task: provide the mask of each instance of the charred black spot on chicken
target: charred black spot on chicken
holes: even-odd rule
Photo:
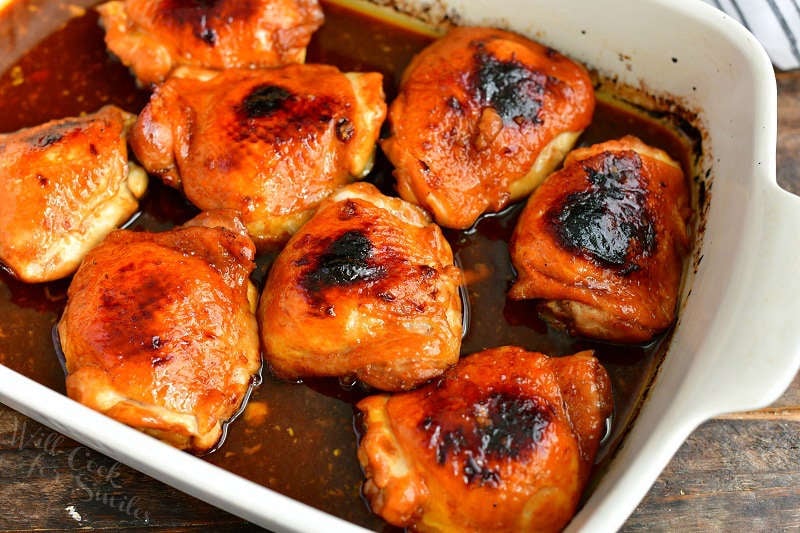
[[[34,144],[39,147],[47,147],[59,141],[63,138],[63,135],[58,133],[47,133],[49,134],[42,135],[35,140]]]
[[[350,199],[348,199],[342,203],[339,208],[339,214],[338,218],[343,221],[350,220],[359,215],[359,208],[357,203]]]
[[[284,87],[270,84],[261,84],[254,86],[234,109],[237,119],[231,122],[229,134],[234,142],[274,143],[278,144],[299,139],[311,142],[325,134],[333,126],[334,134],[345,143],[355,132],[350,119],[334,117],[344,106],[340,100],[326,95],[305,94],[292,91]]]
[[[539,398],[521,397],[504,393],[494,393],[474,403],[464,418],[468,424],[453,426],[433,415],[424,418],[419,427],[428,435],[429,446],[435,451],[437,464],[444,465],[452,458],[460,465],[464,482],[468,484],[495,485],[501,481],[500,472],[493,466],[499,461],[516,459],[534,451],[536,447],[543,439],[554,417],[552,410],[548,404]]]
[[[271,85],[258,85],[244,99],[241,104],[239,111],[248,118],[258,118],[267,116],[275,112],[283,107],[286,101],[292,97],[292,93],[282,87]]]
[[[199,31],[196,35],[199,39],[203,41],[207,44],[213,46],[217,43],[218,36],[216,30],[212,28],[207,25],[207,21],[204,17],[201,21],[201,25]]]
[[[193,35],[210,46],[216,46],[218,39],[218,33],[215,28],[225,26],[231,20],[245,20],[255,13],[252,0],[236,1],[236,2],[221,0],[162,0],[156,10],[155,19],[162,24],[178,28],[187,26],[191,27]]]
[[[457,97],[451,95],[446,101],[447,107],[455,111],[460,114],[464,111],[461,104]]]
[[[479,437],[481,446],[480,451],[481,455],[491,455],[501,458],[515,458],[540,443],[553,417],[549,406],[539,399],[497,393],[492,395],[483,402],[474,406],[474,416],[480,421],[475,430]]]
[[[475,99],[480,105],[494,108],[506,124],[515,123],[532,123],[537,124],[541,122],[539,115],[543,102],[548,77],[542,72],[532,70],[518,61],[502,61],[481,49],[475,55],[477,69],[474,74],[472,91]]]
[[[385,277],[387,273],[385,267],[374,262],[372,257],[373,253],[373,246],[367,235],[360,231],[352,230],[344,233],[329,243],[323,252],[314,263],[312,267],[302,275],[301,283],[305,290],[312,294],[333,286],[345,286],[363,282],[376,281]]]
[[[65,139],[75,135],[79,136],[83,134],[86,125],[81,119],[75,118],[66,118],[44,132],[33,133],[26,138],[26,142],[35,147],[42,148],[46,148]]]
[[[355,133],[355,129],[351,121],[345,118],[342,118],[337,120],[335,128],[335,132],[336,136],[341,142],[346,143],[351,140]]]
[[[562,202],[548,213],[548,223],[564,248],[592,259],[602,266],[614,269],[621,275],[627,275],[639,269],[636,258],[650,256],[656,249],[656,232],[652,216],[646,206],[646,191],[641,173],[641,160],[635,152],[625,152],[618,154],[606,152],[585,162],[583,167],[590,185],[587,190],[568,194]]]

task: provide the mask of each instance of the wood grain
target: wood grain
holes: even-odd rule
[[[730,415],[704,423],[683,444],[621,531],[771,531],[800,529],[800,408],[800,378],[796,378],[784,395],[769,409]],[[66,438],[0,404],[0,511],[0,530],[28,530],[47,531],[84,528],[119,531],[259,531],[257,527],[184,494]],[[800,71],[778,74],[779,128],[777,169],[779,185],[800,195]]]
[[[796,194],[800,195],[800,73],[796,71],[779,73],[776,75],[778,87],[778,132],[777,155],[777,173],[778,183],[785,189]]]
[[[182,531],[201,530],[259,530],[256,527],[148,477],[104,455],[82,446],[52,430],[4,406],[0,406],[0,510],[0,530],[55,530],[85,528],[105,530],[136,529]]]
[[[800,496],[796,487],[800,478],[798,467],[800,456],[800,422],[786,422],[770,420],[711,420],[694,432],[673,458],[622,530],[626,532],[641,531],[777,531],[796,530],[800,525]]]

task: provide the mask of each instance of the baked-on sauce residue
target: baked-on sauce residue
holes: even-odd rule
[[[205,460],[337,516],[375,530],[390,531],[390,527],[369,512],[360,497],[362,475],[356,457],[356,437],[353,430],[354,403],[367,393],[358,387],[343,386],[335,380],[310,380],[301,384],[278,381],[266,375],[263,384],[255,390],[243,416],[230,426],[225,444]],[[598,457],[602,464],[618,444],[665,350],[666,336],[647,346],[617,346],[574,339],[550,328],[537,317],[534,303],[510,301],[504,296],[514,277],[506,247],[521,207],[519,203],[498,215],[485,217],[473,231],[445,231],[461,267],[475,274],[467,290],[472,306],[462,355],[501,345],[517,345],[557,356],[593,348],[610,375],[616,403],[611,433]],[[136,86],[127,69],[107,54],[95,11],[87,10],[25,51],[0,49],[0,57],[20,57],[0,77],[0,131],[12,131],[56,118],[91,112],[110,102],[138,114],[150,95]],[[26,286],[0,271],[0,362],[58,391],[64,392],[64,376],[51,342],[51,330],[63,309],[69,280]],[[308,51],[308,62],[333,64],[344,70],[382,71],[386,96],[391,101],[404,66],[432,39],[323,3],[327,22],[314,36]],[[479,97],[492,103],[505,119],[535,120],[541,80],[508,63],[486,58],[479,73]],[[483,434],[463,437],[486,439],[485,454],[515,454],[520,431],[534,441],[546,427],[546,415],[531,401],[498,395],[484,399],[491,416],[483,420]],[[631,133],[666,151],[678,161],[689,162],[689,154],[680,136],[662,125],[598,101],[593,124],[579,141],[585,145]],[[355,232],[341,236],[306,279],[309,290],[328,284],[381,275],[369,261],[369,240]],[[134,227],[157,231],[185,222],[197,212],[181,195],[153,178]],[[268,86],[255,89],[242,105],[242,121],[282,113],[293,97],[284,88]],[[213,44],[213,2],[180,1],[164,1],[188,8],[177,16],[196,17],[199,36]],[[392,191],[391,168],[380,153],[369,179],[385,192]],[[586,245],[586,249],[611,263],[619,262],[625,244]],[[464,473],[474,482],[492,482],[494,475],[480,464],[464,463]],[[45,29],[48,16],[67,20],[70,13],[51,1],[51,12],[43,7],[35,16]],[[631,227],[624,233],[647,248],[647,227]],[[261,284],[271,258],[261,256],[255,281]],[[510,97],[512,87],[522,87],[532,98],[520,102]],[[344,143],[353,125],[336,122],[336,133]],[[439,448],[443,457],[455,452],[456,434]],[[342,262],[339,252],[355,250],[355,263]],[[155,355],[164,339],[144,338]],[[607,207],[581,211],[606,216]],[[565,237],[579,243],[586,239],[578,232]],[[45,145],[57,139],[41,139]],[[611,197],[614,185],[606,185]]]

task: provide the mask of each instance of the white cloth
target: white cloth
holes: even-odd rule
[[[703,0],[707,3],[723,11],[742,24],[756,36],[765,48],[775,66],[783,71],[800,67],[800,0]]]

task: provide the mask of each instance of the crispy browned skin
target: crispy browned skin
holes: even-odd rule
[[[399,195],[432,211],[436,221],[443,226],[462,229],[470,227],[483,212],[500,210],[511,201],[524,197],[561,161],[580,133],[590,122],[594,107],[594,92],[586,69],[558,53],[513,33],[487,28],[464,27],[455,29],[417,55],[405,71],[398,95],[390,107],[391,136],[382,143],[382,148],[394,165]]]
[[[107,106],[94,113],[81,117],[60,119],[12,133],[0,134],[0,259],[19,279],[29,282],[44,282],[64,277],[73,273],[86,253],[116,227],[131,217],[138,208],[138,200],[147,188],[147,176],[141,168],[128,162],[127,132],[135,117],[114,106]]]
[[[292,65],[281,68],[256,71],[229,70],[217,75],[207,72],[189,71],[186,78],[173,77],[156,89],[149,103],[141,113],[131,135],[131,145],[138,158],[148,171],[161,177],[166,183],[183,190],[189,200],[202,209],[230,208],[239,211],[258,249],[273,249],[285,243],[289,236],[308,219],[321,200],[343,185],[366,174],[371,168],[375,145],[386,110],[380,73],[344,74],[333,67],[322,65]]]
[[[87,256],[69,287],[67,305],[58,328],[68,372],[66,387],[68,396],[120,421],[155,436],[175,446],[198,452],[206,451],[219,440],[222,424],[237,410],[260,364],[258,333],[254,312],[256,294],[248,277],[253,268],[254,247],[237,218],[230,212],[202,213],[183,227],[162,233],[115,231]]]
[[[352,376],[383,390],[408,389],[442,372],[457,361],[461,342],[460,270],[454,266],[452,252],[441,231],[422,210],[399,199],[383,196],[372,184],[360,183],[343,188],[324,203],[310,221],[290,240],[273,265],[263,292],[258,312],[265,355],[275,373],[282,377],[292,379],[314,376]]]
[[[674,321],[684,257],[689,247],[688,220],[690,213],[687,184],[679,165],[664,152],[647,146],[635,137],[627,137],[576,150],[568,156],[563,169],[549,177],[531,197],[519,220],[511,241],[511,257],[519,275],[508,296],[515,299],[544,299],[543,312],[546,318],[564,325],[573,334],[621,342],[643,342],[667,328]]]
[[[305,59],[305,51],[312,34],[324,22],[323,12],[316,0],[127,0],[108,2],[97,7],[106,33],[106,46],[127,65],[142,84],[158,83],[164,80],[175,67],[190,66],[217,69],[238,67],[247,68],[273,67],[291,63],[302,63]]]
[[[413,392],[368,397],[357,404],[364,415],[366,429],[357,453],[366,475],[364,490],[373,510],[392,524],[418,531],[505,532],[519,531],[546,532],[561,530],[573,516],[586,483],[612,406],[610,383],[606,371],[589,351],[558,359],[516,347],[500,347],[465,357],[439,380]]]

